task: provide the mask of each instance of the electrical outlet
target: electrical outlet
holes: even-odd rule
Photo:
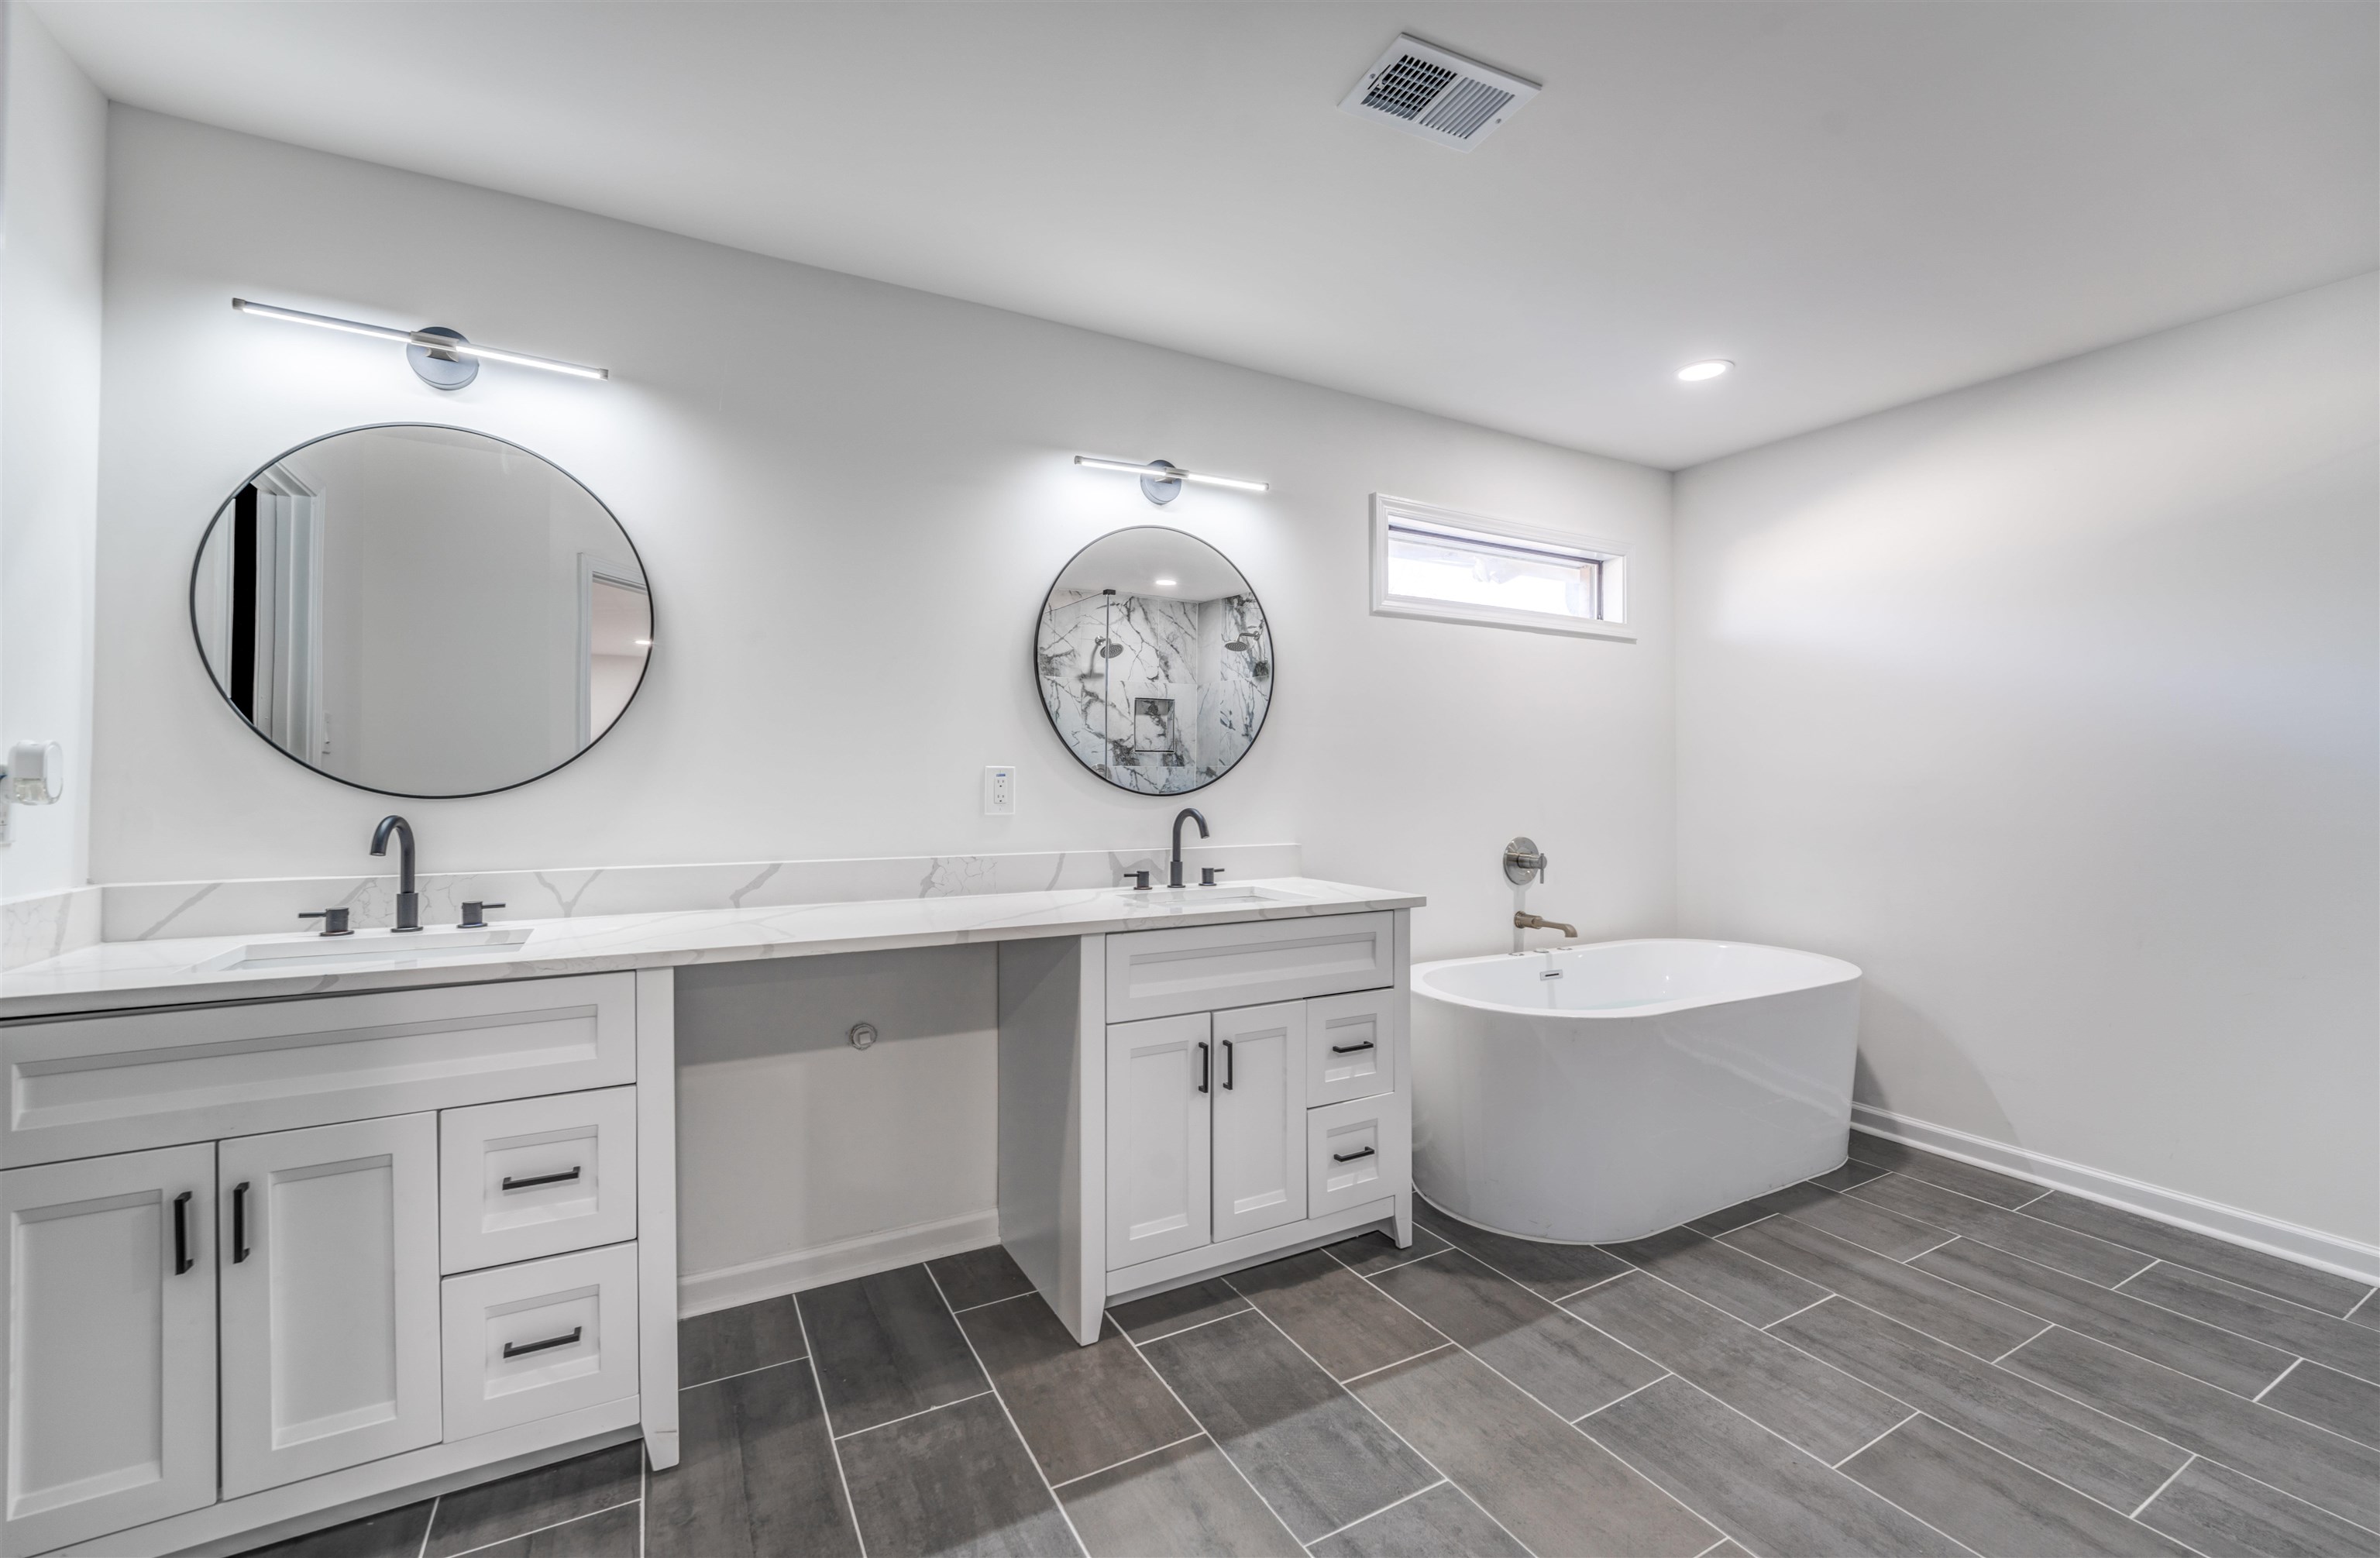
[[[1012,766],[996,765],[985,767],[983,779],[984,810],[985,815],[1013,815],[1015,811],[1016,772]]]

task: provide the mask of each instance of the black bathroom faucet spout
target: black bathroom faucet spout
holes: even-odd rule
[[[1195,809],[1185,807],[1177,814],[1172,825],[1169,886],[1177,889],[1185,886],[1182,847],[1182,827],[1184,820],[1196,822],[1200,837],[1209,836],[1208,826],[1202,814]]]
[[[394,832],[398,837],[400,852],[400,881],[394,930],[400,932],[419,931],[419,895],[416,888],[416,853],[414,834],[409,824],[401,815],[393,814],[384,818],[378,825],[370,852],[375,857],[385,856],[389,836]]]

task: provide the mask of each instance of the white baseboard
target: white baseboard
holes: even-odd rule
[[[2380,1284],[2380,1247],[2358,1241],[1854,1102],[1852,1119],[1854,1128],[2106,1204],[2210,1236],[2368,1284]]]
[[[999,1241],[998,1211],[989,1211],[883,1231],[723,1269],[680,1276],[678,1287],[680,1319],[782,1296],[986,1246]]]

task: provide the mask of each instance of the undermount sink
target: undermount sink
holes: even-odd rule
[[[1312,901],[1304,895],[1254,885],[1219,885],[1178,888],[1155,888],[1146,891],[1128,887],[1112,890],[1117,896],[1146,907],[1178,907],[1245,906],[1263,902],[1300,903]]]
[[[320,966],[359,963],[390,968],[415,966],[422,962],[501,953],[523,944],[532,933],[528,926],[396,933],[385,931],[367,931],[342,937],[301,935],[261,941],[238,947],[196,965],[195,971],[300,970]]]

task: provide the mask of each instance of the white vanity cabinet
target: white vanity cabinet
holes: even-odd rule
[[[21,1020],[0,1026],[1,1288],[8,1296],[1,1558],[64,1551],[128,1555],[246,1548],[343,1510],[359,1512],[643,1433],[657,1467],[675,1464],[673,977],[641,971]]]
[[[1081,1343],[1095,1341],[1104,1306],[1377,1227],[1411,1242],[1410,1101],[1404,1086],[1409,912],[1399,908],[1115,932],[1072,941],[1004,943],[1001,952],[1001,1214],[1002,1242]]]

